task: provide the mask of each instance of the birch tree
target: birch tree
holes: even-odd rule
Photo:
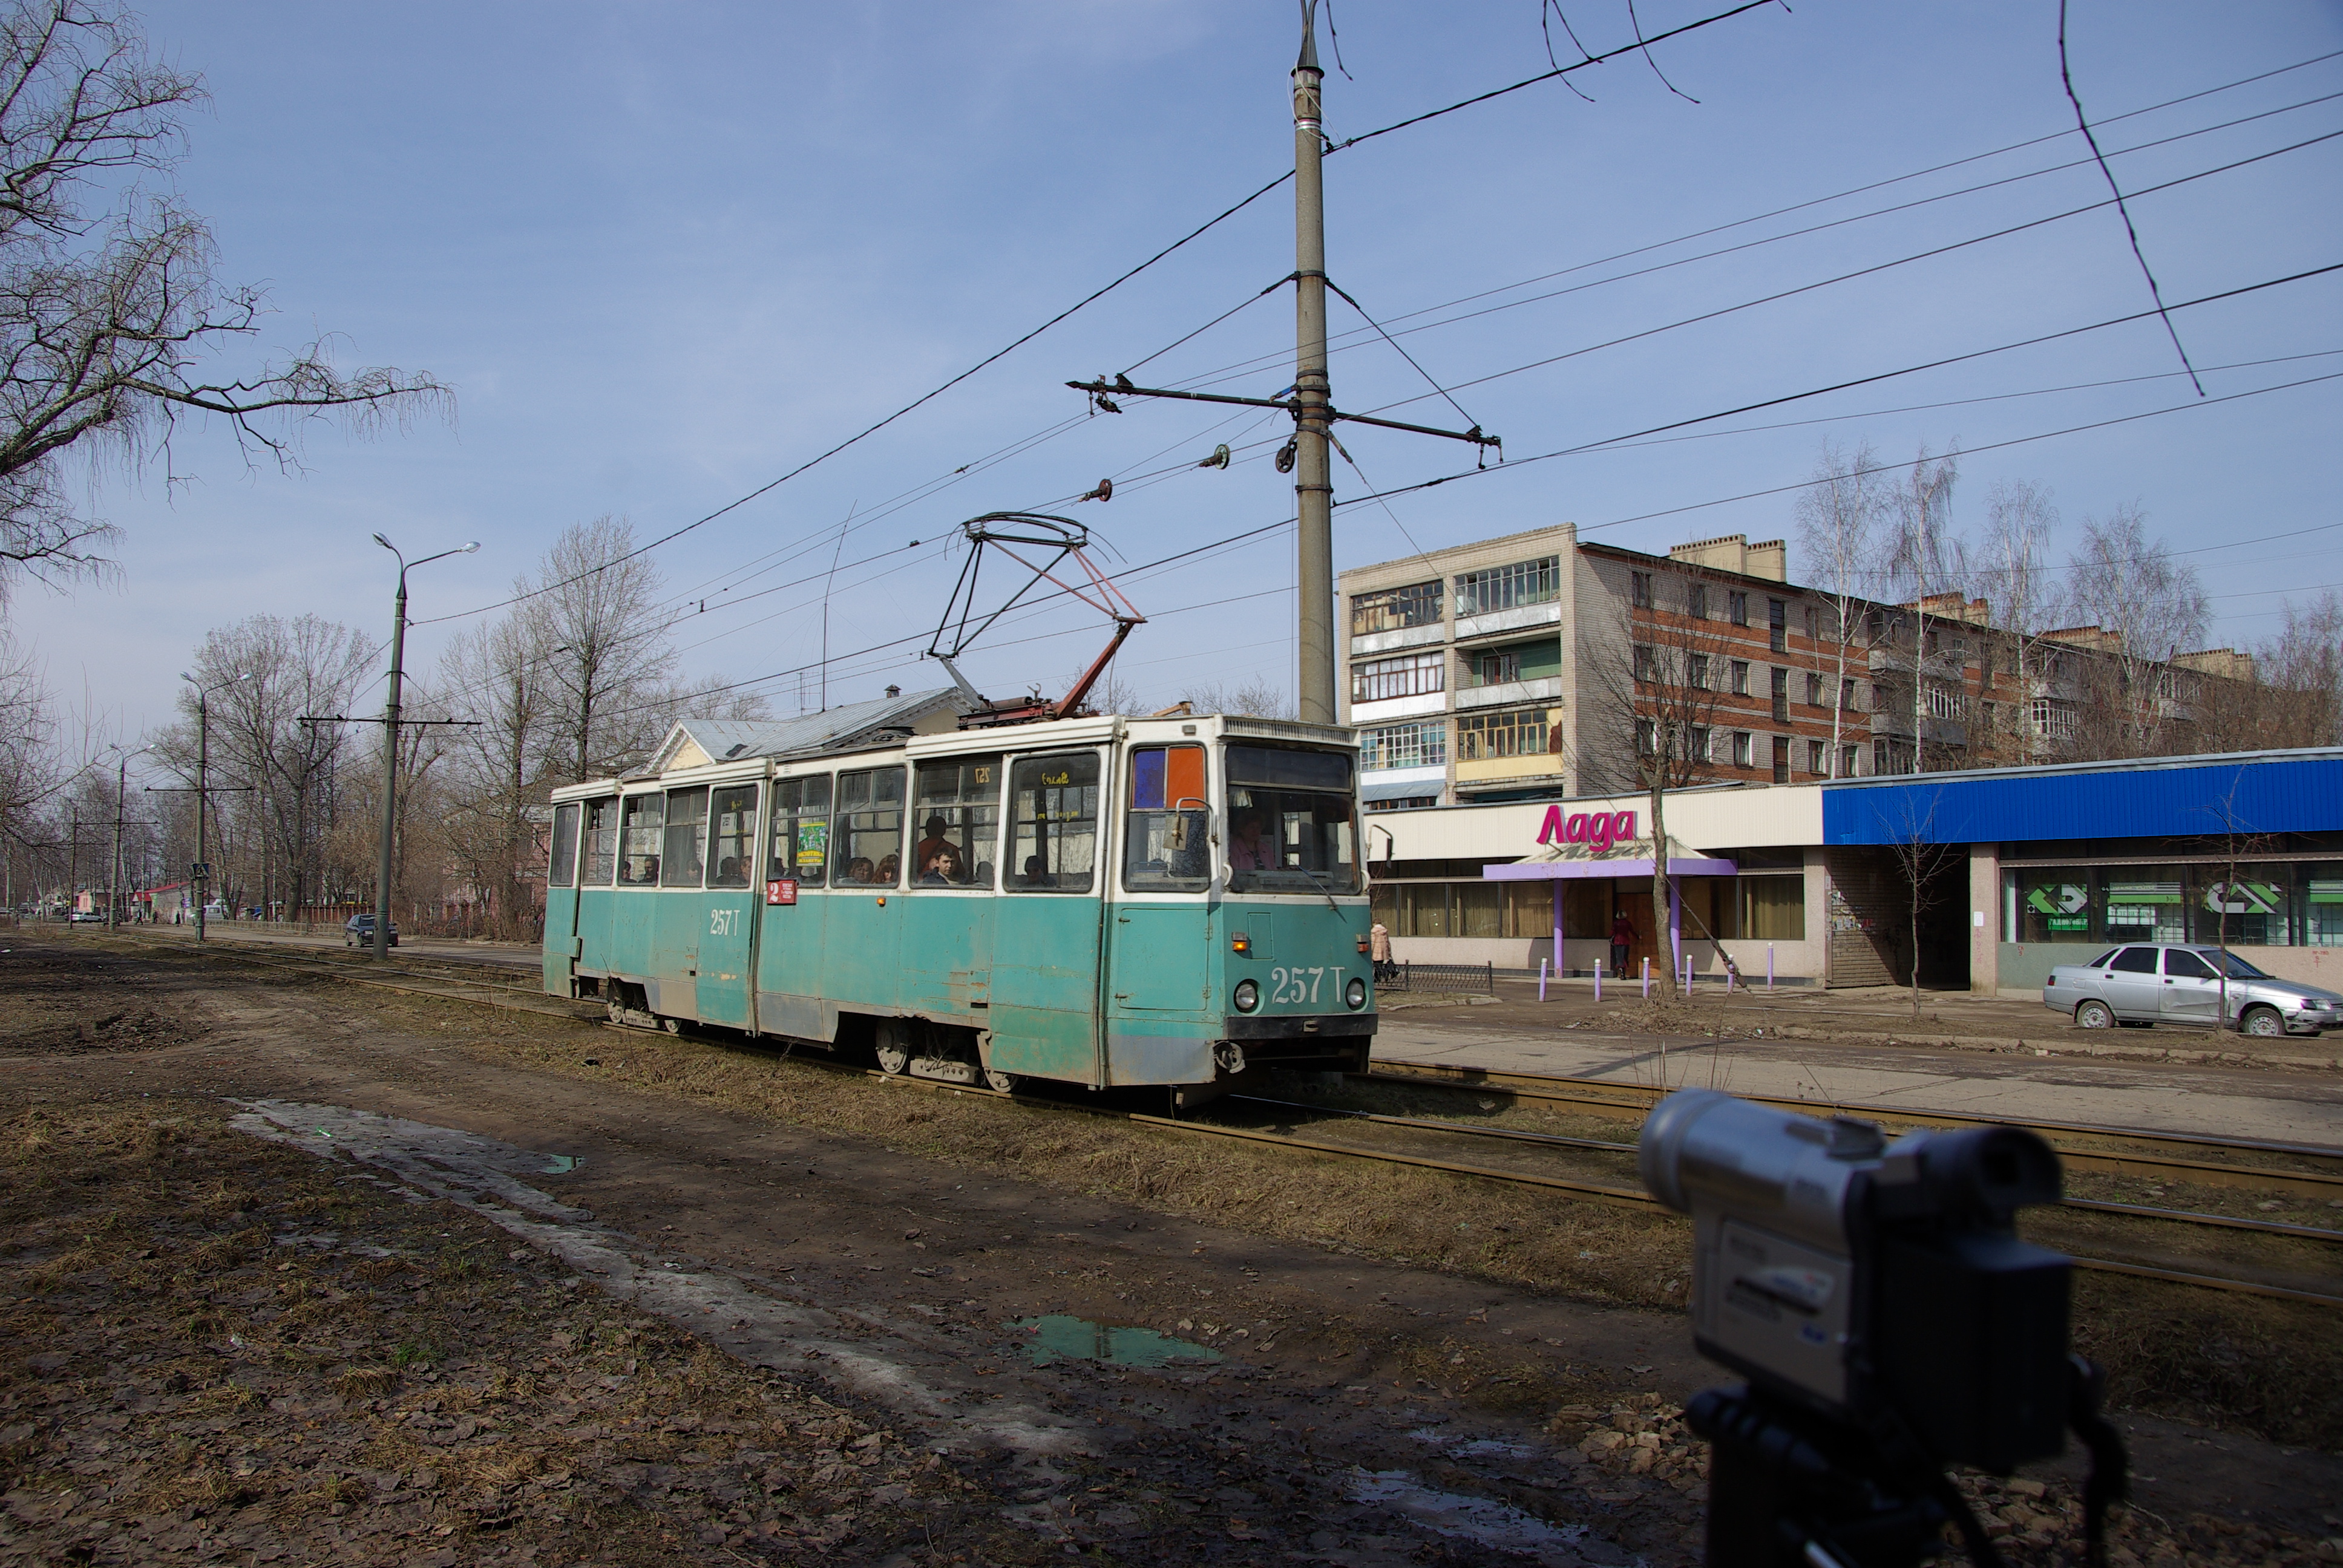
[[[1988,599],[1988,625],[2004,635],[2018,697],[2009,731],[2030,760],[2038,759],[2043,738],[2036,734],[2030,715],[2034,683],[2041,672],[2040,639],[2056,613],[2061,595],[2047,553],[2047,540],[2059,518],[2048,489],[2030,480],[1997,480],[1987,492],[1985,527],[1980,540],[1959,546],[1957,567],[1976,591]]]
[[[1887,597],[1909,608],[1911,638],[1909,707],[1912,739],[1911,770],[1926,771],[1930,600],[1952,587],[1951,504],[1958,476],[1958,452],[1932,458],[1924,445],[1911,467],[1900,476],[1889,497],[1894,532],[1886,554]]]
[[[2076,626],[2097,627],[2107,632],[2102,658],[2086,664],[2094,671],[2112,668],[2114,690],[2100,689],[2087,704],[2078,739],[2087,760],[2157,754],[2162,748],[2166,699],[2178,695],[2165,689],[2170,662],[2177,653],[2202,646],[2210,604],[2195,567],[2176,559],[2164,539],[2148,538],[2146,512],[2135,502],[2122,504],[2103,518],[2085,520],[2079,544],[2069,558],[2066,615]]]
[[[1834,672],[1829,777],[1840,777],[1850,652],[1858,636],[1865,601],[1877,565],[1879,525],[1888,500],[1873,449],[1865,443],[1847,452],[1825,439],[1814,475],[1815,482],[1802,492],[1796,508],[1797,532],[1809,578],[1829,601],[1833,616]]]

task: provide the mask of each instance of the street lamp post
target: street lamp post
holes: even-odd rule
[[[197,822],[196,866],[203,873],[190,878],[196,893],[196,940],[205,941],[209,875],[206,859],[206,819],[207,808],[208,695],[252,678],[248,670],[206,688],[191,676],[183,671],[181,678],[198,689],[199,746],[196,788]]]
[[[385,753],[385,799],[380,837],[378,873],[372,946],[377,960],[387,960],[389,946],[391,881],[393,873],[397,782],[404,632],[407,598],[406,576],[410,568],[453,555],[477,552],[479,547],[478,540],[411,562],[381,533],[376,533],[373,540],[392,552],[400,563],[394,608],[394,624],[384,723]]]

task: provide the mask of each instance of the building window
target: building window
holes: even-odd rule
[[[1633,647],[1633,668],[1634,678],[1640,683],[1656,679],[1656,658],[1654,650],[1651,646],[1639,644]]]
[[[1805,611],[1805,634],[1811,643],[1819,643],[1819,616],[1816,608],[1809,606]]]
[[[1941,719],[1959,719],[1966,717],[1967,699],[1965,692],[1931,683],[1926,693],[1926,709],[1930,716]]]
[[[1839,778],[1854,778],[1858,776],[1859,746],[1855,743],[1842,746]]]
[[[1351,596],[1351,631],[1355,637],[1438,623],[1441,618],[1442,582],[1433,581]]]
[[[1692,726],[1689,730],[1690,743],[1688,757],[1691,761],[1705,764],[1711,760],[1712,742],[1712,732],[1708,727]]]
[[[1772,737],[1772,781],[1779,785],[1790,782],[1793,743],[1791,738],[1785,736]]]
[[[1774,651],[1786,651],[1786,604],[1779,599],[1768,599],[1768,613],[1769,645]]]
[[[1826,770],[1827,748],[1825,742],[1817,739],[1810,739],[1807,744],[1808,762],[1807,772],[1817,777],[1823,776]]]
[[[1823,678],[1819,673],[1808,672],[1805,677],[1805,701],[1808,706],[1819,708],[1823,706]]]
[[[2070,739],[2073,734],[2072,712],[2067,705],[2047,697],[2038,697],[2032,699],[2032,730],[2038,739]]]
[[[1686,590],[1687,613],[1691,618],[1704,620],[1709,618],[1709,591],[1707,583],[1695,580],[1687,584]]]
[[[1795,942],[1805,939],[1804,873],[1786,875],[1745,876],[1735,879],[1739,899],[1739,928],[1743,939]]]
[[[1358,663],[1352,668],[1352,700],[1355,703],[1442,692],[1444,689],[1446,656],[1439,650]]]
[[[1692,654],[1687,656],[1687,685],[1695,689],[1707,689],[1709,686],[1710,668],[1710,657],[1704,654]]]
[[[1656,749],[1656,731],[1654,720],[1640,719],[1635,721],[1635,745],[1638,755],[1647,757],[1654,755]]]
[[[1750,665],[1748,661],[1734,660],[1730,662],[1731,690],[1734,695],[1745,696],[1749,694],[1749,678]]]
[[[1790,672],[1785,668],[1775,666],[1770,672],[1770,697],[1773,716],[1777,722],[1787,722],[1789,718],[1788,678]]]
[[[1425,795],[1403,797],[1388,799],[1364,801],[1362,809],[1370,813],[1384,811],[1428,809],[1439,805],[1439,796]]]
[[[1395,726],[1364,731],[1361,737],[1362,769],[1375,769],[1444,766],[1447,760],[1447,733],[1444,720]]]
[[[1518,649],[1502,649],[1476,652],[1466,656],[1464,672],[1466,685],[1475,687],[1518,682],[1521,678],[1521,656]]]
[[[1559,598],[1560,556],[1548,557],[1459,575],[1455,578],[1456,614],[1461,618],[1551,602]]]
[[[1753,749],[1752,746],[1753,737],[1747,732],[1735,732],[1732,738],[1733,764],[1735,768],[1747,769],[1752,766]]]
[[[1631,599],[1634,608],[1649,609],[1653,607],[1652,576],[1649,572],[1631,572]]]
[[[1730,591],[1727,596],[1728,620],[1734,625],[1745,627],[1748,623],[1748,595],[1744,591]]]
[[[1859,711],[1856,682],[1850,678],[1841,680],[1840,701],[1842,709],[1849,712]]]
[[[1549,739],[1548,709],[1536,708],[1488,712],[1458,718],[1457,756],[1460,763],[1491,759],[1545,754]]]

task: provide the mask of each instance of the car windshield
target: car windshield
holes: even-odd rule
[[[2234,953],[2226,954],[2229,978],[2243,979],[2268,979],[2271,977]],[[2224,956],[2216,951],[2209,951],[2203,954],[2217,969]]]

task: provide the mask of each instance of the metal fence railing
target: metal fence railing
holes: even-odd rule
[[[1381,990],[1431,993],[1495,995],[1493,964],[1474,965],[1399,961],[1381,982]]]

